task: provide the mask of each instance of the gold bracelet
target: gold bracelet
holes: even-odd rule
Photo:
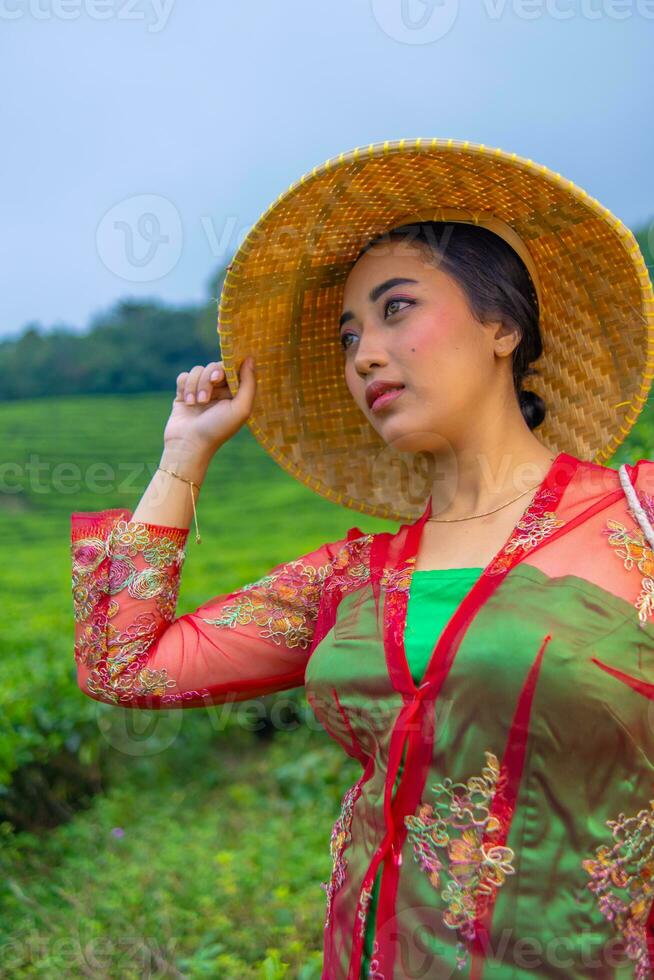
[[[201,543],[201,538],[199,532],[196,512],[195,503],[195,498],[193,494],[193,487],[197,487],[199,492],[200,486],[191,481],[185,478],[171,470],[169,470],[159,466],[158,469],[182,480],[190,485],[191,499],[192,499],[193,511],[196,529],[196,542],[197,544]]]

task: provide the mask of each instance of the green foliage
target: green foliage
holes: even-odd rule
[[[253,738],[237,729],[216,751],[207,737],[201,739],[205,765],[190,764],[185,754],[172,746],[141,767],[117,758],[111,772],[111,787],[90,809],[43,837],[24,833],[8,838],[0,851],[0,917],[6,939],[1,949],[3,974],[15,978],[43,976],[134,978],[149,975],[234,978],[293,977],[316,980],[320,977],[325,898],[320,882],[328,880],[331,869],[329,838],[342,795],[362,771],[359,764],[344,756],[325,734],[305,727],[279,736],[263,751]],[[298,773],[313,792],[305,800],[283,790],[290,757],[312,758],[314,774]]]
[[[0,438],[10,461],[13,493],[0,494],[0,530],[8,559],[0,567],[0,644],[0,875],[0,971],[13,977],[78,976],[134,977],[158,971],[192,977],[320,977],[325,894],[318,886],[329,874],[329,836],[342,794],[361,769],[314,726],[299,725],[263,743],[256,735],[259,700],[203,709],[137,712],[96,703],[78,690],[74,660],[69,541],[71,511],[136,506],[158,461],[170,396],[154,394],[23,400],[5,404],[0,415]],[[322,499],[281,471],[244,428],[216,455],[198,501],[202,546],[190,534],[177,615],[260,576],[277,564],[340,537],[363,517],[363,529],[391,529],[393,524],[364,517]],[[291,700],[309,710],[301,688],[270,697]]]
[[[170,307],[159,301],[119,300],[109,311],[93,317],[87,331],[82,333],[62,327],[43,332],[38,325],[30,325],[18,338],[0,341],[0,389],[4,400],[44,397],[50,398],[79,393],[126,393],[173,390],[175,375],[197,364],[221,358],[217,327],[217,307],[214,301],[207,306]]]
[[[320,978],[324,893],[317,885],[330,875],[329,835],[341,797],[361,769],[321,732],[303,724],[264,742],[255,736],[258,701],[204,709],[139,713],[93,702],[78,690],[74,660],[69,540],[70,512],[136,505],[158,463],[175,373],[218,353],[194,355],[213,343],[213,309],[172,311],[157,304],[123,302],[95,322],[87,338],[55,334],[46,340],[32,328],[17,342],[0,344],[0,385],[8,394],[0,419],[4,464],[0,511],[0,530],[7,558],[0,568],[0,908],[0,972],[13,978],[64,976],[139,977],[147,975],[236,978]],[[365,531],[394,530],[397,526],[332,505],[285,474],[244,429],[217,454],[201,493],[198,510],[204,544],[197,547],[190,532],[177,615],[259,577],[275,565],[342,536],[355,523]],[[654,418],[649,402],[610,465],[652,457]],[[278,695],[308,711],[302,689]],[[652,269],[651,244],[645,231],[638,240]]]
[[[8,559],[0,567],[0,642],[4,655],[0,660],[0,819],[7,816],[12,773],[29,765],[43,765],[56,759],[59,773],[75,769],[67,753],[83,766],[94,767],[96,780],[102,777],[107,738],[102,729],[117,709],[87,699],[77,688],[75,676],[69,542],[70,511],[136,506],[160,458],[161,435],[169,410],[169,396],[155,393],[118,396],[101,395],[5,403],[0,418],[0,437],[10,469],[5,468],[3,492],[0,496],[0,531]],[[264,574],[275,565],[344,535],[353,524],[367,531],[396,529],[393,523],[370,518],[329,503],[284,473],[257,444],[246,426],[216,455],[199,498],[199,517],[204,543],[198,547],[190,533],[178,605],[179,615]],[[654,420],[649,402],[610,465],[653,456]],[[62,775],[59,802],[65,814],[80,804],[75,793],[69,798]],[[189,719],[184,728],[192,742],[192,725],[205,723]],[[187,715],[203,715],[212,709],[192,709]]]
[[[21,800],[11,798],[13,774],[22,767],[52,764],[60,774],[58,796],[51,807],[71,816],[80,802],[75,787],[66,787],[64,774],[79,765],[94,767],[94,780],[102,780],[107,753],[114,751],[121,712],[113,706],[96,703],[78,691],[73,653],[73,625],[70,580],[70,512],[116,507],[135,508],[160,458],[162,434],[170,403],[169,396],[155,393],[118,396],[101,395],[5,403],[0,418],[0,439],[13,468],[5,471],[5,492],[0,495],[0,532],[9,559],[0,566],[0,643],[5,654],[0,660],[0,819],[14,813]],[[201,492],[198,509],[203,542],[199,547],[190,533],[177,611],[179,615],[264,574],[280,562],[312,550],[326,540],[336,540],[358,521],[355,513],[325,501],[284,473],[257,444],[246,426],[216,456]],[[177,741],[192,743],[200,726],[211,724],[217,739],[229,724],[245,725],[246,702],[231,714],[212,709],[190,709]],[[162,719],[177,716],[177,711],[139,713],[155,719],[159,736],[153,734],[143,752],[156,749],[156,737],[168,738]],[[365,529],[394,527],[391,523],[365,518]]]
[[[227,267],[221,266],[207,280],[207,298],[204,303],[174,307],[160,301],[124,298],[116,302],[109,310],[93,316],[83,332],[61,324],[46,330],[37,322],[28,324],[17,338],[0,340],[0,390],[3,400],[30,399],[38,397],[57,398],[63,395],[100,393],[111,394],[170,391],[176,375],[196,364],[222,359],[217,329],[219,300]],[[651,221],[634,232],[650,272],[654,276],[654,227]]]
[[[654,216],[649,222],[634,233],[650,275],[650,278],[654,280]]]

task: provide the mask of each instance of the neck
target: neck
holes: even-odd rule
[[[433,453],[434,478],[432,486],[432,516],[441,519],[463,518],[492,510],[522,494],[523,501],[529,488],[536,489],[547,473],[556,454],[531,435],[527,441],[507,447],[506,442],[502,445],[481,448],[470,446],[441,455]]]

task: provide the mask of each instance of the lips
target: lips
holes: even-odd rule
[[[380,411],[389,404],[398,400],[405,390],[404,386],[388,389],[375,399],[370,409],[374,414]]]
[[[365,394],[367,403],[369,408],[372,407],[375,400],[388,391],[405,388],[403,384],[379,380],[381,381],[376,381],[367,386]]]

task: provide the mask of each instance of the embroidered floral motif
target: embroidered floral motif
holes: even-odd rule
[[[496,842],[505,836],[506,820],[490,813],[490,806],[496,794],[503,795],[506,783],[506,773],[500,769],[496,755],[486,751],[486,763],[481,776],[469,778],[466,784],[454,783],[449,777],[431,787],[437,795],[434,803],[421,803],[416,814],[406,816],[405,821],[414,850],[414,856],[436,890],[441,888],[440,895],[447,907],[442,919],[449,928],[458,930],[457,967],[462,970],[469,958],[465,940],[474,939],[476,917],[482,913],[508,875],[515,873],[513,865],[514,850]]]
[[[654,800],[649,800],[649,807],[641,810],[634,816],[627,817],[620,811],[617,820],[607,820],[606,824],[612,832],[613,842],[597,847],[594,858],[583,860],[582,865],[591,877],[587,885],[596,897],[601,913],[614,927],[624,941],[626,954],[635,962],[634,977],[638,980],[650,980],[652,972],[647,946],[647,919],[654,896]]]
[[[388,593],[392,595],[403,593],[408,591],[410,586],[413,568],[415,566],[416,556],[409,556],[403,565],[397,568],[384,568],[380,581],[381,586],[385,588]]]
[[[332,560],[317,568],[306,563],[301,559],[290,562],[273,572],[239,589],[234,601],[223,608],[219,617],[201,619],[210,625],[232,628],[254,622],[259,627],[260,636],[273,640],[278,646],[283,643],[290,648],[307,649],[311,644],[320,604],[321,594],[328,584],[329,590],[347,590],[364,581],[369,575],[369,563],[363,560],[365,546],[371,541],[371,534],[347,543]]]
[[[359,907],[357,914],[358,922],[358,934],[359,938],[365,935],[366,923],[370,902],[373,891],[373,885],[371,885],[361,891]],[[379,969],[379,961],[375,958],[379,952],[379,944],[376,938],[373,943],[370,962],[367,976],[369,980],[384,980],[384,976]]]
[[[496,558],[485,571],[485,575],[496,575],[502,573],[513,564],[514,560],[513,556],[516,551],[524,555],[535,547],[558,528],[564,525],[564,521],[557,518],[555,512],[548,510],[539,511],[541,507],[549,501],[557,501],[557,496],[553,491],[543,490],[534,499],[530,507],[517,524],[505,546]]]
[[[565,521],[557,518],[555,512],[541,509],[548,503],[558,501],[558,495],[553,491],[544,489],[535,497],[527,511],[516,525],[508,541],[492,563],[481,573],[490,576],[502,573],[514,563],[513,554],[519,551],[524,555],[560,527],[564,525]],[[416,556],[408,557],[402,566],[396,569],[384,569],[381,579],[381,584],[391,595],[390,606],[395,613],[400,601],[400,595],[409,591]]]
[[[141,551],[147,564],[158,569],[163,569],[174,564],[180,564],[184,557],[184,553],[175,540],[167,535],[154,534],[144,523],[131,521],[118,520],[108,534],[107,549],[114,555],[122,553],[134,558]]]
[[[629,530],[621,523],[613,519],[607,519],[607,523],[602,532],[608,536],[608,543],[613,546],[616,555],[623,559],[624,568],[629,572],[635,565],[641,574],[641,591],[635,601],[635,606],[638,612],[639,626],[644,627],[648,619],[654,611],[654,553],[646,540],[640,527]]]
[[[154,526],[107,513],[87,524],[72,543],[72,591],[76,626],[75,659],[90,668],[86,689],[104,701],[127,702],[138,696],[156,695],[166,704],[203,696],[203,691],[170,692],[176,685],[165,670],[139,669],[138,660],[146,655],[163,622],[174,621],[186,532],[164,534]],[[325,582],[335,589],[349,589],[369,577],[368,551],[374,535],[351,536],[333,560],[316,569],[299,559],[236,591],[233,603],[223,606],[220,617],[203,619],[211,625],[231,627],[251,622],[258,624],[261,635],[276,643],[306,649],[310,644]],[[125,590],[132,599],[155,600],[154,609],[137,618],[125,631],[119,630],[112,621],[121,607],[113,597]],[[140,566],[134,560],[141,554]]]
[[[254,622],[259,628],[260,635],[279,645],[283,643],[291,648],[299,647],[305,649],[310,645],[312,632],[311,625],[315,619],[322,584],[331,567],[328,563],[317,569],[298,560],[279,570],[243,587],[233,601],[222,609],[220,616],[215,618],[201,617],[204,622],[213,626],[233,628]]]
[[[345,595],[366,583],[370,577],[370,552],[374,534],[367,534],[351,540],[339,551],[332,561],[332,569],[325,587],[326,598],[337,601]]]
[[[401,567],[393,569],[385,568],[380,579],[380,586],[386,590],[386,614],[388,618],[389,630],[389,635],[398,646],[402,644],[403,640],[402,636],[403,632],[400,621],[400,613],[406,601],[404,597],[408,594],[410,588],[412,573],[417,556],[409,556]]]
[[[379,945],[377,940],[375,939],[373,946],[370,964],[368,974],[368,980],[384,980],[384,976],[379,969],[379,962],[376,957],[379,952]]]
[[[645,491],[641,491],[639,494],[639,498],[642,506],[650,523],[654,525],[654,497]]]
[[[358,924],[357,936],[361,937],[365,934],[367,917],[370,903],[373,892],[373,882],[366,888],[362,889],[360,896],[357,914]]]
[[[342,800],[340,815],[333,827],[331,836],[330,849],[333,865],[329,882],[321,882],[321,886],[326,892],[327,897],[325,927],[327,929],[331,921],[334,896],[345,880],[347,864],[344,853],[351,840],[351,828],[354,806],[362,791],[362,782],[365,774],[363,774],[355,784],[347,790]]]
[[[142,522],[115,519],[104,538],[93,532],[78,538],[71,543],[74,618],[76,623],[75,660],[91,668],[86,689],[103,700],[118,704],[145,695],[161,695],[176,684],[163,669],[138,668],[138,660],[149,648],[163,620],[170,623],[174,618],[179,587],[180,571],[185,555],[180,538],[159,533]],[[132,598],[155,600],[155,609],[136,618],[125,631],[119,630],[112,621],[119,609],[119,603],[112,597],[124,589]],[[141,553],[146,566],[139,569],[133,559]]]
[[[154,536],[146,525],[139,522],[118,520],[108,533],[106,540],[95,536],[79,538],[71,544],[74,614],[76,622],[84,622],[97,604],[98,600],[127,588],[129,595],[135,598],[156,599],[163,617],[169,619],[173,617],[179,582],[179,573],[186,553],[173,538],[158,534]],[[147,567],[139,571],[132,560],[141,551]],[[110,570],[103,572],[102,563],[111,557]]]

